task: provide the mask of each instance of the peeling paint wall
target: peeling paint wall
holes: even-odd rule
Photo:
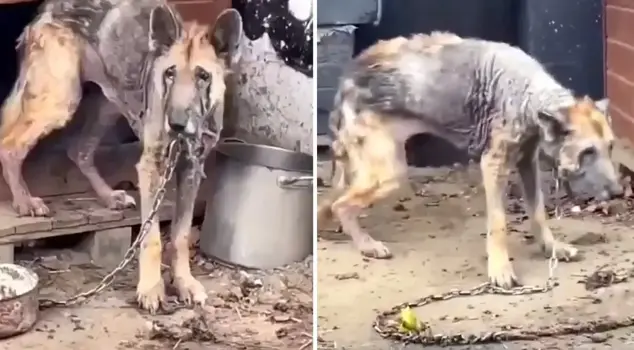
[[[245,34],[241,47],[241,62],[234,72],[233,91],[230,98],[232,104],[227,114],[232,120],[226,120],[228,134],[241,138],[248,142],[267,144],[312,154],[313,150],[313,109],[314,101],[312,69],[312,1],[280,0],[273,1],[263,0],[247,0],[238,7],[245,23]]]
[[[311,154],[313,153],[313,79],[291,68],[276,56],[267,35],[253,42],[245,38],[242,50],[242,63],[239,71],[235,72],[236,88],[233,98],[232,115],[237,119],[231,122],[233,128],[236,128],[235,135],[248,141],[268,144],[289,149],[297,150]]]

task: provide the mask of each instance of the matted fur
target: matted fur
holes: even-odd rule
[[[199,167],[216,140],[203,135],[219,134],[223,125],[225,77],[239,58],[237,47],[242,35],[241,17],[236,10],[224,10],[213,28],[194,23],[185,24],[172,6],[162,0],[48,0],[42,5],[40,13],[25,29],[19,43],[22,61],[19,76],[10,95],[2,105],[2,123],[0,127],[0,154],[4,175],[13,195],[13,205],[19,215],[49,216],[49,209],[41,199],[31,195],[22,178],[21,169],[24,160],[37,141],[55,129],[63,127],[79,110],[86,119],[83,129],[68,151],[69,156],[88,179],[100,200],[113,210],[135,206],[134,199],[124,191],[114,190],[105,182],[94,165],[94,153],[106,131],[122,114],[143,143],[143,152],[137,165],[142,219],[147,220],[165,165],[166,147],[173,132],[189,138],[195,154],[182,154],[175,172],[177,184],[176,206],[171,232],[174,249],[172,268],[174,284],[184,302],[204,303],[207,297],[204,287],[191,274],[189,263],[189,235],[195,199],[201,180]],[[156,217],[141,247],[137,293],[139,304],[153,313],[165,299],[164,283],[161,274],[161,243],[158,222]],[[101,93],[83,95],[82,84],[86,82],[96,83],[101,89]]]
[[[537,163],[539,151],[553,159],[561,176],[572,181],[585,181],[596,188],[594,192],[616,194],[620,192],[615,170],[609,158],[613,135],[608,121],[606,101],[595,103],[588,98],[576,99],[572,92],[562,86],[535,60],[519,49],[503,43],[460,37],[450,33],[435,32],[381,41],[362,52],[343,75],[330,118],[330,126],[335,137],[333,144],[333,172],[340,172],[341,178],[334,182],[332,191],[324,196],[318,208],[318,219],[322,222],[334,214],[345,231],[364,255],[379,258],[391,257],[391,253],[383,243],[374,240],[360,227],[357,218],[361,210],[397,189],[406,175],[405,141],[414,134],[431,133],[448,141],[480,162],[487,201],[489,277],[494,284],[507,287],[517,284],[517,280],[510,262],[506,240],[506,222],[503,201],[510,171],[516,167],[522,180],[528,211],[532,219],[532,227],[548,255],[554,250],[557,257],[564,260],[576,258],[577,250],[568,244],[556,241],[547,225]]]

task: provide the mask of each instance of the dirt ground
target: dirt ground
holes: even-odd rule
[[[447,169],[411,169],[410,178],[415,190],[406,189],[368,210],[360,222],[375,238],[386,242],[394,257],[389,260],[373,260],[362,257],[353,247],[348,237],[337,232],[334,224],[320,228],[317,254],[318,274],[317,305],[319,331],[322,349],[420,349],[420,345],[404,345],[383,339],[371,328],[377,313],[430,294],[445,292],[452,288],[467,289],[487,280],[485,246],[486,229],[484,196],[477,165],[458,171]],[[565,215],[559,220],[552,218],[549,222],[556,237],[564,241],[576,243],[584,258],[577,262],[559,263],[555,273],[559,285],[550,292],[525,296],[484,295],[434,303],[414,310],[419,319],[430,325],[432,333],[480,333],[508,328],[536,329],[553,323],[563,326],[603,317],[626,317],[634,314],[633,282],[628,281],[589,291],[583,282],[600,268],[605,273],[614,272],[629,277],[634,266],[634,236],[632,230],[632,201],[622,199],[599,206],[587,203],[564,203]],[[544,284],[548,275],[547,262],[529,233],[517,185],[512,185],[509,191],[510,247],[516,271],[524,284]],[[531,342],[521,342],[465,347],[471,349],[626,349],[634,346],[634,328],[624,328],[611,332],[541,339]],[[327,163],[320,163],[320,170],[326,178]],[[553,208],[553,200],[549,198],[549,208]]]
[[[137,309],[134,297],[137,273],[134,265],[117,276],[112,287],[77,307],[44,309],[34,329],[23,335],[0,341],[0,350],[26,349],[48,350],[67,349],[121,350],[126,349],[160,350],[167,349],[193,350],[206,349],[312,349],[312,256],[301,262],[283,268],[270,271],[242,270],[210,261],[195,254],[192,258],[194,274],[207,287],[209,298],[206,307],[193,309],[179,305],[175,297],[170,297],[168,311],[161,315],[152,316]],[[20,263],[32,266],[41,278],[41,297],[59,300],[94,286],[109,270],[92,265],[88,257],[71,249],[39,249],[27,249],[18,256]],[[167,272],[164,277],[169,282]]]

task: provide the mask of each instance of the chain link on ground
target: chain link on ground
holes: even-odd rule
[[[120,272],[134,259],[139,248],[150,230],[153,219],[157,214],[164,199],[166,192],[166,187],[173,175],[181,149],[180,139],[176,138],[171,140],[166,150],[167,155],[167,159],[165,171],[161,176],[157,191],[150,211],[147,217],[142,223],[137,237],[126,252],[122,260],[117,267],[101,279],[101,281],[92,289],[76,294],[71,297],[64,300],[55,300],[43,298],[39,300],[40,309],[56,307],[68,307],[85,301],[89,298],[99,293],[111,285],[116,275]]]
[[[488,282],[467,290],[454,290],[441,294],[432,294],[412,302],[404,303],[378,315],[373,326],[381,337],[399,342],[446,346],[479,344],[509,341],[525,341],[536,340],[540,338],[570,335],[586,334],[609,331],[634,325],[634,316],[617,319],[605,317],[573,324],[555,324],[537,329],[525,329],[521,326],[513,325],[503,325],[500,330],[478,333],[461,333],[451,334],[433,333],[431,327],[427,326],[420,332],[402,333],[399,329],[400,321],[393,318],[405,307],[421,307],[434,302],[443,301],[459,297],[468,297],[488,294],[511,295],[515,296],[532,294],[547,293],[557,285],[549,281],[545,286],[528,286],[506,289],[497,287]]]
[[[547,337],[596,333],[634,326],[634,316],[615,319],[608,317],[604,317],[574,324],[554,324],[536,329],[525,329],[521,326],[515,325],[502,325],[499,330],[476,333],[460,333],[452,334],[434,333],[429,325],[424,324],[421,331],[404,333],[400,328],[401,320],[397,317],[403,309],[422,307],[432,303],[462,297],[473,297],[488,294],[514,296],[547,293],[557,286],[553,276],[558,263],[556,255],[556,246],[553,245],[551,256],[548,261],[549,276],[544,286],[521,286],[507,289],[496,286],[489,282],[465,290],[453,289],[443,294],[432,294],[418,299],[412,302],[403,303],[379,314],[373,324],[375,331],[383,338],[406,343],[416,343],[425,345],[453,346],[491,343],[509,341],[529,341]],[[631,273],[627,272],[626,274],[616,274],[611,277],[611,284],[625,281]],[[555,207],[555,219],[560,219],[563,215],[558,201]],[[555,192],[559,193],[561,182],[558,178],[555,185]]]

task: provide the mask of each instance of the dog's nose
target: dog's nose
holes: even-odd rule
[[[170,129],[174,131],[179,133],[183,132],[186,128],[189,119],[185,113],[174,113],[169,116],[168,121],[168,125]]]
[[[168,124],[171,130],[172,130],[179,133],[183,132],[185,129],[185,125],[178,123],[174,123],[170,121]]]

